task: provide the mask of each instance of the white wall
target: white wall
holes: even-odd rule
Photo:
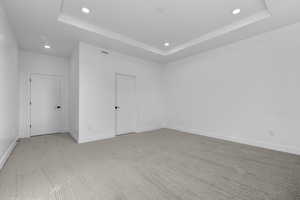
[[[161,88],[162,82],[162,68],[160,65],[112,52],[108,55],[101,54],[101,49],[84,43],[80,43],[79,58],[79,134],[80,142],[98,139],[113,137],[115,134],[114,125],[115,127],[114,113],[115,91],[115,73],[117,72],[136,76],[137,86],[137,99],[138,103],[137,108],[138,115],[137,124],[137,132],[160,128],[162,127],[163,117],[162,92]]]
[[[78,48],[79,47],[75,48],[71,56],[71,62],[69,75],[70,77],[70,86],[69,111],[69,118],[70,132],[72,137],[77,141],[78,141],[79,123],[79,50]]]
[[[65,131],[69,131],[68,123],[69,121],[69,110],[68,106],[69,106],[68,100],[69,92],[69,73],[70,63],[68,58],[50,56],[21,50],[19,55],[20,75],[20,120],[20,137],[30,137],[30,131],[29,126],[30,122],[29,113],[30,115],[29,109],[30,91],[29,82],[30,74],[35,73],[53,75],[59,75],[64,77],[64,91],[63,106],[62,104],[65,121]]]
[[[167,127],[210,136],[261,146],[294,153],[300,153],[300,44],[300,24],[296,24],[246,40],[192,57],[167,65],[164,72],[167,111]]]
[[[18,94],[19,89],[18,80],[18,48],[16,40],[7,20],[6,15],[0,1],[0,170],[3,165],[5,161],[9,154],[9,151],[12,150],[17,138],[18,134],[18,110],[19,106],[18,99]]]

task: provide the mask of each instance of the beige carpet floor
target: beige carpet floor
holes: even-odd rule
[[[83,144],[76,144],[68,134],[60,134],[35,137],[21,140],[3,169],[0,173],[0,200],[7,200],[155,200],[300,200],[300,156],[277,152],[235,143],[163,129],[157,131],[121,136],[111,139]]]

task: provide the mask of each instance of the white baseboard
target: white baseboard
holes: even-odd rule
[[[72,131],[69,131],[68,133],[75,142],[78,143],[78,135],[77,133],[77,137],[74,132],[72,134]]]
[[[68,129],[61,129],[63,130],[58,130],[57,132],[57,130],[49,132],[50,133],[44,133],[40,135],[48,135],[62,133],[70,133],[70,130]],[[33,137],[29,134],[31,133],[25,133],[27,134],[21,133],[23,134],[19,133],[18,138],[22,139],[23,138],[28,138]],[[33,136],[37,136],[39,135],[35,135]]]
[[[177,130],[183,132],[210,137],[233,142],[259,147],[272,150],[284,152],[293,154],[300,155],[300,147],[290,146],[278,144],[269,143],[262,141],[251,140],[243,138],[239,138],[222,134],[218,134],[207,131],[201,130],[197,131],[197,130],[188,129],[176,127],[174,128],[175,127],[169,129],[172,129]]]
[[[102,135],[94,135],[96,136],[91,136],[83,138],[80,138],[80,136],[77,142],[80,143],[78,144],[84,143],[96,141],[101,140],[110,139],[115,137],[115,135],[104,136]]]
[[[147,129],[139,129],[135,132],[138,133],[149,132],[159,130],[163,128],[149,128]]]
[[[109,134],[104,135],[106,136],[100,135],[89,136],[87,137],[81,138],[79,137],[77,141],[79,144],[84,143],[96,141],[101,140],[110,139],[115,137],[116,135],[113,133]],[[136,133],[148,132],[158,130],[162,128],[150,128],[148,129],[138,129]],[[74,138],[71,134],[70,135]]]
[[[0,159],[0,170],[3,168],[6,162],[14,149],[16,145],[17,141],[17,139],[15,139],[9,146],[7,150],[5,152]]]
[[[75,137],[75,136],[70,133],[69,134],[74,141],[74,142],[78,143],[78,138]]]

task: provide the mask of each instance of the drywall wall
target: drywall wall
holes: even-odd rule
[[[166,101],[166,127],[181,130],[193,133],[211,136],[264,147],[300,154],[300,103],[300,58],[300,42],[299,38],[300,32],[300,23],[290,26],[249,39],[176,62],[167,65],[164,70]]]
[[[72,137],[73,137],[75,141],[78,141],[79,121],[79,51],[78,46],[77,46],[72,53],[71,58],[71,62],[69,75],[70,79],[70,83],[69,85],[70,87],[69,92],[70,90],[69,107],[69,119],[70,133]]]
[[[13,148],[14,148],[18,134],[18,110],[19,106],[18,97],[19,93],[18,76],[18,47],[17,42],[11,29],[9,24],[4,10],[0,1],[0,123],[1,121],[0,130],[0,169],[1,169]]]
[[[64,77],[64,90],[63,95],[62,110],[65,120],[64,131],[69,132],[69,126],[68,124],[69,120],[69,105],[68,101],[69,95],[69,73],[70,63],[69,58],[50,56],[32,52],[21,50],[19,55],[20,75],[20,118],[19,116],[20,124],[20,137],[30,137],[30,130],[29,126],[30,122],[30,111],[29,107],[30,93],[30,88],[29,79],[31,74],[37,74],[58,75]]]
[[[161,88],[162,82],[162,68],[160,65],[120,54],[115,52],[111,52],[107,55],[101,53],[101,49],[84,43],[80,43],[79,48],[79,135],[80,142],[109,138],[115,136],[114,101],[115,103],[115,73],[122,73],[136,76],[136,80],[137,86],[136,90],[137,102],[137,132],[161,128],[163,120],[163,105],[161,96],[162,92]]]

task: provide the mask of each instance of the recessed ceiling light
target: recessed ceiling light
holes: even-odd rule
[[[46,44],[45,46],[44,44],[44,48],[47,49],[51,49],[51,46]]]
[[[234,15],[236,15],[240,13],[241,11],[241,9],[237,8],[233,10],[232,13]]]
[[[88,14],[90,13],[90,9],[86,7],[82,7],[81,10],[83,13]]]
[[[165,42],[164,45],[166,47],[170,46],[170,43],[169,42]]]

